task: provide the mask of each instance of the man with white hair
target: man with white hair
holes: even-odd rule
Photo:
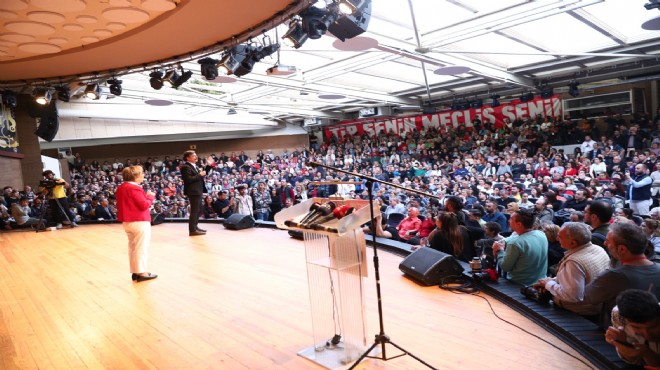
[[[559,263],[556,278],[548,277],[541,279],[534,285],[537,289],[546,291],[550,293],[556,305],[581,315],[592,316],[600,314],[600,306],[591,304],[584,299],[585,287],[610,266],[610,258],[604,249],[591,243],[591,232],[586,224],[579,222],[565,222],[559,232],[558,239],[562,247],[567,251]]]

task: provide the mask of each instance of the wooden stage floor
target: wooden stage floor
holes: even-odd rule
[[[319,365],[297,355],[298,351],[313,345],[303,241],[291,239],[285,231],[269,229],[227,230],[220,225],[204,224],[207,236],[187,237],[187,223],[157,225],[153,228],[150,267],[160,277],[149,282],[132,283],[128,267],[127,242],[122,226],[118,224],[84,225],[78,228],[39,233],[29,232],[0,233],[0,369],[322,369]],[[434,287],[421,287],[403,276],[397,268],[402,257],[380,251],[380,259],[385,331],[395,343],[438,368],[447,369],[585,369],[589,367],[548,344],[496,318],[484,299],[466,294],[457,294]],[[494,299],[488,298],[499,315],[580,358],[579,354],[537,325]],[[368,247],[369,277],[364,280],[368,335],[378,333],[377,301],[372,262],[373,251]],[[422,365],[408,355],[388,361],[368,359],[358,369],[424,369]],[[388,356],[394,355],[396,350],[388,345]]]

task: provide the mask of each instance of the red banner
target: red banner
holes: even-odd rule
[[[342,138],[346,135],[361,135],[376,136],[383,133],[387,134],[396,133],[400,135],[406,135],[413,132],[425,130],[431,128],[437,128],[444,133],[444,128],[456,127],[462,124],[471,128],[473,119],[478,118],[483,122],[487,120],[493,123],[502,124],[505,118],[512,120],[534,117],[538,114],[551,117],[562,117],[562,105],[558,95],[548,98],[536,98],[527,102],[522,102],[515,100],[509,103],[504,103],[497,107],[485,106],[481,108],[462,110],[449,110],[427,115],[396,117],[387,117],[349,121],[345,121],[333,126],[325,127],[325,136],[330,139],[333,135]]]

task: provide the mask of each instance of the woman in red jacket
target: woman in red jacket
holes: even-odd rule
[[[124,182],[118,187],[116,193],[118,220],[123,223],[124,229],[128,237],[129,245],[129,255],[130,269],[132,273],[132,280],[139,282],[153,279],[157,277],[158,275],[147,272],[148,251],[150,242],[151,232],[151,218],[149,209],[155,197],[155,193],[148,191],[145,193],[141,185],[144,179],[144,172],[142,166],[131,166],[123,169],[122,174]]]

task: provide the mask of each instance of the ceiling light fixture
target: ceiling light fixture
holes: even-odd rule
[[[162,79],[163,86],[164,85],[169,87],[173,87],[177,80],[178,80],[179,76],[175,69],[172,69],[167,71]]]
[[[57,94],[57,99],[63,102],[69,102],[70,100],[70,89],[68,85],[59,85],[54,87]]]
[[[325,22],[330,33],[342,41],[355,37],[367,31],[371,15],[371,0],[363,0],[358,2],[357,0],[341,0],[337,3],[330,4],[327,9],[330,15]],[[357,5],[354,3],[360,3]]]
[[[101,93],[101,89],[98,83],[89,83],[86,88],[84,92],[84,94],[87,98],[91,99],[96,100],[100,99]]]
[[[214,80],[218,75],[218,60],[208,57],[198,60],[198,62],[200,65],[201,74],[203,75],[206,80]]]
[[[317,39],[323,36],[327,32],[330,25],[338,18],[338,14],[331,8],[326,9],[322,9],[314,7],[310,7],[301,14],[303,29],[310,39]]]
[[[568,85],[568,94],[573,97],[576,97],[580,95],[580,92],[578,87],[580,84],[578,81],[574,80],[572,80]]]
[[[2,101],[3,105],[6,105],[12,108],[16,108],[17,106],[17,100],[15,92],[11,90],[6,90],[1,93],[2,95]]]
[[[303,28],[302,23],[299,17],[291,21],[289,25],[289,29],[282,38],[285,43],[293,48],[298,49],[305,43],[309,37]]]
[[[520,98],[519,98],[521,102],[528,102],[534,99],[534,95],[532,92],[528,91],[523,91],[520,96]]]
[[[49,103],[51,101],[52,95],[52,94],[49,88],[45,87],[36,87],[33,92],[34,101],[41,105],[45,105]]]
[[[122,85],[122,80],[119,80],[113,77],[113,78],[106,81],[109,86],[109,89],[112,94],[116,96],[121,96],[122,92],[122,88],[121,83]]]
[[[253,44],[244,45],[246,48],[246,55],[240,64],[240,66],[232,72],[238,77],[243,76],[251,72],[255,63],[258,62],[267,56],[271,55],[277,51],[280,47],[279,43],[275,43],[264,46]]]
[[[341,14],[348,15],[355,14],[356,10],[357,12],[357,7],[352,1],[348,0],[340,0],[338,3],[338,9]]]
[[[496,93],[494,93],[490,95],[491,100],[492,99],[491,103],[491,107],[497,107],[501,104],[500,103],[498,99],[500,98],[500,95]]]
[[[152,88],[156,90],[160,90],[162,88],[163,84],[162,78],[164,74],[160,71],[157,70],[150,73],[150,84]]]

